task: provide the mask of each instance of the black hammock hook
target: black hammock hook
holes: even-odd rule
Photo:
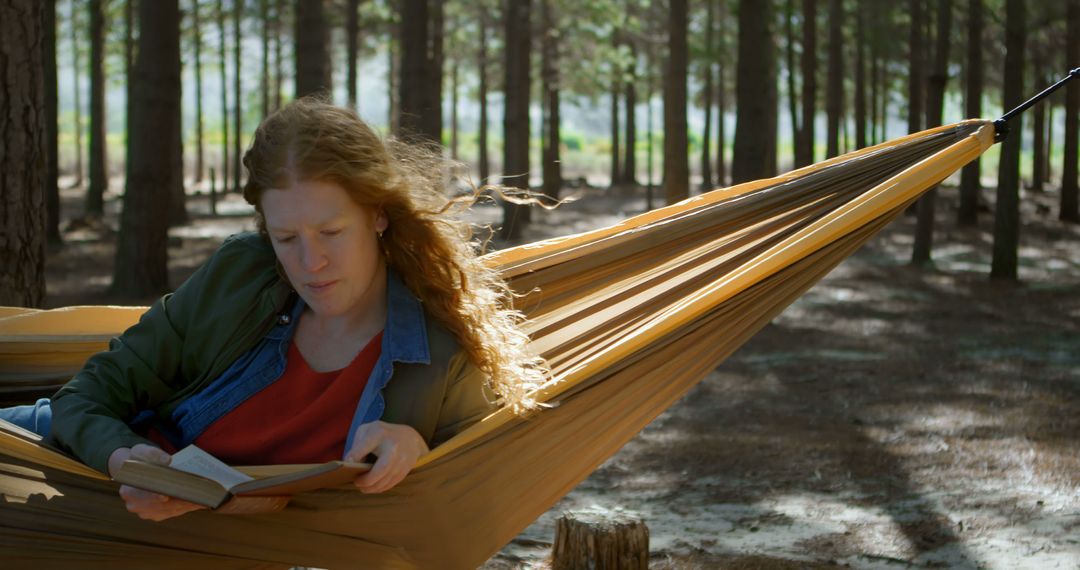
[[[1058,89],[1071,79],[1076,78],[1080,78],[1080,67],[1073,69],[1065,76],[1052,85],[994,121],[995,131],[995,142],[1000,142],[1005,139],[1009,131],[1007,121],[1026,110]]]

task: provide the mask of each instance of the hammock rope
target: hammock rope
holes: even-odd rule
[[[298,495],[282,513],[230,517],[201,511],[161,523],[142,522],[124,510],[113,483],[77,462],[0,431],[0,553],[6,561],[29,565],[50,562],[114,568],[130,566],[240,568],[298,564],[325,567],[474,568],[495,553],[790,304],[930,188],[984,152],[995,140],[991,122],[970,120],[909,135],[779,176],[715,191],[590,232],[543,241],[490,254],[487,258],[523,295],[519,306],[532,320],[527,326],[534,347],[552,363],[554,379],[536,392],[537,399],[552,406],[524,419],[502,409],[430,452],[398,487],[381,495],[366,495],[345,487]],[[64,363],[81,362],[103,338],[124,328],[82,327],[83,316],[113,312],[103,308],[76,308],[65,312],[0,310],[0,386],[15,386],[20,378],[69,375],[50,355],[68,354]],[[129,309],[115,319],[136,319],[139,311]]]

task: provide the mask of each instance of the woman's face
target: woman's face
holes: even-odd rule
[[[372,208],[356,204],[341,186],[333,182],[315,181],[301,181],[286,189],[270,189],[263,193],[261,204],[267,229],[275,252],[291,284],[316,315],[327,317],[354,315],[382,301],[385,271],[378,234],[388,227],[386,216]]]

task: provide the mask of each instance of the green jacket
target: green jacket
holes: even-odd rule
[[[174,292],[156,301],[135,325],[110,342],[109,349],[90,358],[79,373],[53,396],[53,440],[99,471],[107,471],[107,459],[115,449],[151,442],[132,431],[127,424],[143,410],[151,410],[167,425],[175,408],[213,382],[240,356],[253,348],[276,323],[294,292],[279,273],[272,247],[257,234],[247,233],[229,237],[216,253]],[[482,374],[469,361],[451,333],[424,314],[429,364],[395,362],[391,379],[382,392],[386,406],[381,420],[413,426],[432,448],[491,412],[495,404]]]

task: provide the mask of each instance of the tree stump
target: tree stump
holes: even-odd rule
[[[644,520],[636,514],[623,511],[593,507],[587,510],[565,513],[557,520],[552,563],[553,570],[589,569],[602,570],[647,570],[649,558],[649,532]]]

